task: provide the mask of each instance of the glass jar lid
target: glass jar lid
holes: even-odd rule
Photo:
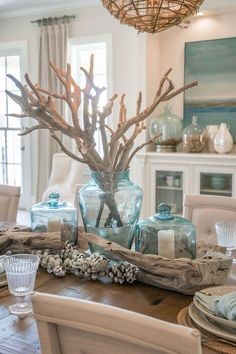
[[[154,218],[164,221],[165,220],[170,220],[174,219],[174,215],[172,214],[171,213],[171,206],[167,204],[163,203],[161,203],[160,205],[159,203],[158,209],[159,213],[154,215]]]
[[[40,209],[47,210],[68,209],[75,209],[75,207],[70,203],[62,202],[59,200],[60,196],[61,195],[57,192],[53,192],[49,194],[49,198],[48,200],[37,204],[32,207],[33,210]]]

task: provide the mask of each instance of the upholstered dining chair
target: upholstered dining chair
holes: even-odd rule
[[[21,190],[21,187],[16,186],[4,185],[0,185],[0,221],[16,222],[16,219],[19,202]]]
[[[89,170],[87,166],[79,162],[72,159],[64,153],[57,153],[53,155],[52,166],[49,182],[47,188],[44,192],[42,198],[43,201],[48,200],[48,197],[51,192],[58,192],[60,195],[60,199],[64,202],[68,202],[73,204],[75,201],[75,192],[78,185],[82,185],[86,183],[89,179],[90,175]]]
[[[201,339],[199,331],[195,329],[181,326],[159,320],[133,312],[98,303],[54,295],[39,293],[34,293],[31,297],[33,308],[33,315],[37,322],[42,354],[80,354],[84,353],[89,354],[198,354],[202,353],[201,348]]]
[[[215,229],[215,223],[219,221],[236,221],[236,198],[230,197],[221,196],[195,195],[187,195],[187,193],[184,197],[183,210],[183,216],[194,224],[196,228],[197,236],[197,240],[203,240],[207,243],[217,243]]]

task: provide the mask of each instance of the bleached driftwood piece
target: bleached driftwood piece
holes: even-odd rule
[[[222,284],[227,276],[233,261],[219,252],[226,249],[210,245],[209,247],[205,244],[196,248],[201,255],[200,257],[194,260],[184,258],[171,260],[153,254],[149,255],[129,250],[117,244],[102,238],[96,235],[84,233],[79,230],[79,234],[77,246],[85,250],[89,242],[95,244],[103,249],[106,257],[116,258],[134,265],[139,268],[136,278],[137,280],[150,285],[180,292],[185,294],[192,295],[198,290],[209,286]],[[53,250],[63,250],[64,245],[61,239],[60,232],[44,233],[31,233],[29,228],[24,226],[6,225],[0,228],[0,254],[4,253],[8,251],[15,253],[30,252],[34,250],[52,249]],[[210,247],[212,251],[205,252]]]
[[[225,257],[223,253],[209,251],[203,256],[194,260],[185,258],[170,260],[154,254],[144,254],[126,249],[121,246],[92,234],[81,234],[80,237],[84,237],[90,242],[103,248],[106,256],[117,257],[130,263],[136,265],[139,269],[137,276],[137,280],[151,285],[180,292],[191,296],[196,291],[209,286],[222,284],[227,276],[232,264],[232,259]]]
[[[140,145],[135,145],[137,138],[145,129],[147,120],[160,103],[166,102],[187,90],[197,85],[197,81],[190,82],[175,90],[174,85],[169,77],[171,69],[166,72],[160,81],[152,101],[148,106],[142,108],[142,92],[138,94],[134,115],[128,116],[125,101],[125,94],[121,95],[119,115],[116,126],[113,130],[109,125],[109,117],[112,113],[114,103],[118,96],[114,94],[103,108],[99,108],[99,99],[105,88],[96,86],[93,73],[94,61],[94,56],[91,54],[89,71],[81,68],[85,76],[85,85],[83,89],[76,83],[71,74],[71,65],[67,65],[66,71],[50,63],[53,72],[64,88],[64,94],[59,94],[40,87],[32,82],[26,73],[25,78],[27,86],[21,83],[18,79],[11,75],[7,75],[15,84],[18,89],[19,94],[6,90],[6,94],[21,107],[22,114],[12,113],[7,115],[21,119],[25,117],[31,117],[38,123],[26,130],[19,135],[27,135],[33,131],[45,129],[50,131],[51,137],[56,140],[62,151],[76,161],[87,164],[92,171],[103,172],[97,179],[97,183],[104,192],[103,198],[101,198],[96,221],[96,227],[121,227],[123,222],[118,209],[115,196],[117,189],[117,178],[115,173],[128,170],[131,161],[136,153],[147,145],[155,142],[156,137],[145,142]],[[57,99],[67,104],[72,123],[70,125],[57,109]],[[64,145],[64,140],[58,136],[58,132],[74,140],[77,149],[77,153],[70,150]],[[99,154],[96,145],[96,135],[99,134],[103,153]],[[109,213],[103,225],[99,225],[102,221],[102,215],[107,206]],[[83,100],[83,110],[80,109]]]
[[[6,253],[8,251],[15,253],[24,252],[28,252],[34,249],[43,249],[48,248],[55,249],[59,249],[63,248],[64,244],[61,240],[61,236],[60,232],[42,233],[29,232],[31,231],[30,227],[18,225],[11,224],[0,227],[0,254]]]

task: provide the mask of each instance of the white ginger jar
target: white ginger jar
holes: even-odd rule
[[[207,133],[208,137],[208,141],[207,146],[208,152],[213,153],[215,152],[214,145],[214,139],[219,130],[219,126],[217,125],[207,125],[206,128]]]
[[[233,146],[233,140],[232,136],[229,131],[229,129],[226,123],[221,123],[219,130],[214,139],[214,147],[215,151],[221,154],[223,154],[227,153],[231,151]]]

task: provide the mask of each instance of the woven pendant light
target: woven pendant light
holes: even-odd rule
[[[204,0],[145,0],[147,1],[139,0],[102,0],[104,7],[116,18],[120,20],[120,22],[136,28],[139,32],[145,32],[154,33],[163,31],[175,25],[179,25],[184,22],[188,21],[188,18],[196,13]]]

